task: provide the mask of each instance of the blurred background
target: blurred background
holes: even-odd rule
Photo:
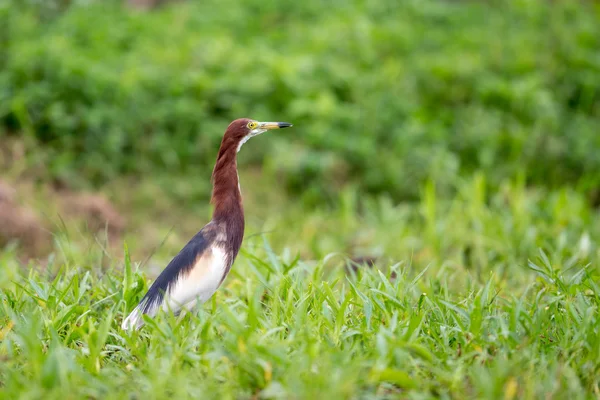
[[[248,226],[243,251],[246,256],[266,243],[283,256],[317,259],[333,253],[359,260],[406,260],[423,265],[446,261],[454,267],[484,271],[489,266],[511,270],[542,248],[559,249],[556,254],[598,258],[600,187],[600,9],[598,1],[499,1],[285,0],[281,1],[11,0],[0,2],[0,245],[21,259],[90,255],[90,263],[121,259],[125,241],[136,262],[154,262],[158,270],[210,217],[210,175],[222,134],[230,121],[240,117],[293,122],[294,129],[268,134],[246,143],[238,158]]]

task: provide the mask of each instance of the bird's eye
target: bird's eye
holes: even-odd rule
[[[255,121],[252,121],[247,124],[247,127],[252,130],[256,128],[258,125],[259,124]]]

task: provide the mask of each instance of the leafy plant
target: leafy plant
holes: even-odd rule
[[[259,119],[286,119],[295,123],[295,132],[268,138],[243,157],[282,180],[292,193],[301,193],[309,203],[333,197],[342,184],[352,183],[365,192],[390,194],[396,199],[417,198],[420,185],[427,179],[435,180],[438,190],[449,191],[460,177],[482,169],[493,186],[505,179],[523,174],[528,182],[546,186],[577,185],[590,192],[600,185],[600,135],[596,134],[600,118],[600,62],[596,56],[600,45],[599,5],[586,2],[422,2],[360,1],[331,3],[229,1],[177,2],[148,13],[136,13],[115,2],[75,3],[55,18],[44,21],[34,7],[9,5],[8,42],[0,51],[0,122],[5,131],[30,136],[43,145],[49,175],[77,185],[89,180],[98,185],[120,174],[147,174],[161,172],[192,175],[209,173],[222,132],[230,120],[244,115]]]

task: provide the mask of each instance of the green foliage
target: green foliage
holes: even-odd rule
[[[480,175],[455,187],[456,196],[444,199],[431,183],[424,186],[420,200],[414,204],[395,204],[385,197],[365,200],[358,191],[345,190],[340,197],[335,208],[325,208],[309,211],[295,205],[287,205],[283,210],[271,209],[261,215],[253,215],[248,228],[248,232],[265,232],[276,251],[287,249],[293,254],[299,253],[308,258],[323,257],[335,252],[355,256],[369,255],[380,256],[387,260],[409,260],[416,269],[425,269],[430,263],[444,263],[454,269],[464,269],[480,279],[485,279],[490,270],[509,281],[526,265],[529,259],[536,256],[540,248],[554,255],[553,262],[570,259],[595,265],[598,261],[594,243],[600,238],[600,214],[589,207],[584,196],[569,189],[551,191],[526,189],[522,181],[503,182],[499,191],[486,190],[486,179]],[[247,247],[263,245],[257,238],[249,237],[245,242]]]
[[[135,306],[149,286],[148,267],[129,257],[136,244],[124,246],[124,260],[104,269],[99,266],[106,249],[77,247],[57,238],[64,253],[52,256],[41,274],[36,267],[18,268],[11,248],[0,253],[0,327],[0,398],[90,398],[341,399],[437,398],[450,399],[485,399],[594,398],[600,381],[600,214],[589,207],[581,194],[568,190],[548,192],[526,190],[522,183],[503,184],[503,191],[488,193],[483,175],[457,186],[455,198],[441,198],[432,184],[424,186],[419,204],[393,206],[385,198],[361,203],[351,191],[345,192],[336,210],[318,210],[296,214],[271,213],[264,235],[247,235],[242,251],[223,286],[211,300],[194,313],[177,318],[163,313],[137,332],[129,334],[119,329],[123,317]],[[355,273],[345,273],[342,245],[352,233],[362,234],[361,240],[382,246],[385,254],[373,269],[362,267]],[[248,232],[260,228],[251,220]],[[354,208],[363,208],[362,216],[355,213]],[[339,253],[320,254],[335,248]]]
[[[110,250],[73,242],[73,229],[55,234],[56,251],[43,266],[20,267],[14,246],[0,251],[0,398],[216,398],[223,399],[546,398],[588,399],[598,394],[600,370],[600,213],[591,206],[585,192],[600,188],[600,16],[596,3],[556,1],[453,2],[431,1],[233,1],[177,2],[144,14],[125,9],[119,1],[26,1],[0,2],[0,135],[19,135],[30,153],[28,161],[44,165],[50,178],[107,183],[129,208],[128,216],[135,224],[124,248],[124,260],[104,269]],[[155,272],[187,241],[209,209],[189,205],[194,194],[208,192],[208,177],[223,130],[230,120],[240,116],[293,122],[296,127],[251,141],[240,155],[245,165],[263,165],[259,178],[251,169],[240,172],[249,221],[242,251],[222,289],[197,312],[178,318],[162,314],[135,334],[121,332],[119,323],[141,298]],[[164,181],[185,203],[143,184],[136,191],[114,182],[123,174],[153,174],[152,182]],[[380,255],[376,267],[346,275],[344,255]],[[310,209],[301,201],[282,202],[272,177],[306,201],[333,199]],[[156,244],[143,223],[174,236],[154,254],[133,255]],[[414,198],[416,202],[398,203],[397,198]],[[148,256],[153,266],[137,263]]]
[[[123,173],[209,174],[221,135],[230,120],[243,115],[265,120],[280,119],[295,122],[295,129],[260,139],[245,156],[248,163],[256,163],[269,153],[263,165],[282,179],[289,189],[313,200],[335,192],[341,182],[354,182],[363,192],[388,193],[397,198],[417,198],[420,183],[431,177],[441,190],[448,190],[461,174],[483,169],[491,185],[523,172],[527,181],[547,185],[579,183],[585,190],[600,186],[600,58],[600,17],[597,3],[556,1],[454,2],[428,1],[275,2],[222,0],[171,4],[148,13],[136,13],[112,2],[75,2],[62,13],[16,3],[0,8],[0,15],[7,15],[7,46],[0,46],[0,119],[3,130],[29,136],[45,146],[44,164],[52,176],[70,180],[85,178],[100,183]]]
[[[0,394],[6,398],[140,398],[251,398],[312,399],[316,396],[331,399],[440,396],[444,398],[537,398],[550,396],[558,398],[586,398],[598,384],[600,345],[599,319],[600,289],[596,276],[581,264],[567,271],[561,264],[552,265],[544,253],[530,267],[535,274],[522,271],[524,285],[517,291],[505,289],[494,275],[480,285],[467,283],[460,291],[448,289],[453,273],[447,268],[427,277],[409,269],[398,270],[396,279],[375,271],[365,272],[355,279],[343,277],[343,271],[327,272],[322,263],[312,266],[295,260],[254,258],[240,266],[226,288],[198,314],[176,319],[170,315],[150,320],[140,333],[126,334],[118,328],[121,318],[130,310],[146,288],[138,272],[133,286],[123,288],[120,272],[65,266],[52,281],[36,274],[21,276],[13,287],[1,292]],[[137,293],[136,298],[126,302],[122,293]]]

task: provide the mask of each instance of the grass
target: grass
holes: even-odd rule
[[[244,1],[230,5],[186,2],[161,7],[151,13],[127,12],[120,6],[88,1],[58,12],[38,2],[1,6],[0,59],[0,170],[26,201],[55,227],[55,250],[47,259],[20,266],[18,246],[0,248],[0,399],[125,399],[198,398],[235,399],[600,399],[600,239],[598,127],[598,6],[571,2],[513,1],[492,3],[355,1],[344,4]],[[298,125],[292,134],[250,143],[240,155],[240,176],[248,222],[243,247],[228,279],[210,302],[180,319],[163,314],[135,333],[122,332],[120,324],[168,260],[208,219],[209,175],[224,125],[241,114],[269,120],[279,115]],[[127,215],[128,233],[114,246],[86,232],[86,221],[63,220],[48,184],[52,179],[79,188],[97,184]],[[348,272],[350,258],[375,255],[377,265]],[[123,177],[123,173],[138,173],[137,183]]]
[[[459,185],[455,198],[441,199],[432,185],[424,186],[419,203],[395,205],[383,198],[360,200],[354,190],[343,191],[336,207],[309,211],[293,201],[287,208],[261,209],[253,198],[247,207],[250,233],[265,233],[247,237],[241,254],[224,286],[198,312],[179,319],[166,315],[150,320],[140,332],[129,334],[120,330],[120,322],[145,292],[152,276],[140,260],[126,255],[138,245],[127,242],[122,263],[117,257],[107,269],[96,264],[93,252],[104,253],[100,246],[88,254],[57,239],[57,250],[46,269],[18,267],[13,248],[0,253],[0,398],[131,398],[306,399],[469,398],[510,399],[599,398],[600,368],[599,265],[600,214],[586,204],[584,197],[570,190],[542,191],[524,187],[520,182],[507,182],[499,192],[488,192],[484,176],[475,176]],[[351,275],[343,268],[349,255],[380,253],[378,268],[361,268]]]

